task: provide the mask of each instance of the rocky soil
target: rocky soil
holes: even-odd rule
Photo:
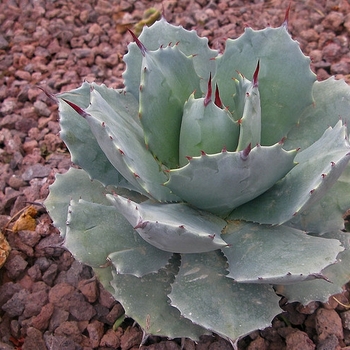
[[[82,81],[95,81],[111,87],[122,87],[121,74],[124,68],[122,57],[131,38],[124,30],[139,21],[147,8],[154,6],[163,12],[169,22],[182,25],[188,29],[196,29],[200,35],[208,36],[212,47],[222,50],[226,37],[236,38],[247,25],[259,30],[267,25],[278,26],[283,22],[289,0],[246,1],[232,0],[181,0],[177,1],[93,0],[82,1],[66,0],[1,0],[0,8],[0,225],[12,249],[4,266],[0,271],[0,350],[18,349],[27,350],[130,349],[139,347],[142,341],[142,331],[129,318],[117,328],[112,325],[123,313],[123,307],[109,295],[95,278],[90,268],[75,261],[61,245],[62,240],[41,204],[48,194],[48,188],[57,173],[65,173],[71,164],[69,155],[59,136],[57,105],[38,87],[56,93],[78,87]],[[305,306],[281,303],[281,314],[273,320],[272,327],[252,333],[238,343],[239,349],[259,350],[270,349],[286,350],[303,349],[350,349],[350,321],[349,292],[345,288],[343,293],[333,298],[326,304],[315,303]],[[350,81],[350,6],[347,0],[297,0],[292,3],[288,27],[293,37],[299,41],[302,49],[312,60],[312,67],[321,81],[331,75]],[[231,343],[217,336],[202,336],[198,343],[188,340],[169,340],[151,336],[142,347],[146,349],[172,349],[201,350],[232,349]]]

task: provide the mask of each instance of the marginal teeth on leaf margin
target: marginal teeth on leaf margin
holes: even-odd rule
[[[286,137],[283,137],[278,143],[281,145],[283,145],[286,139]]]
[[[80,115],[84,118],[88,116],[90,115],[86,112],[84,110],[74,103],[67,100],[63,98],[61,99],[65,102],[70,106]]]
[[[221,239],[220,233],[226,225],[225,221],[210,213],[198,211],[183,203],[173,204],[161,204],[150,201],[143,202],[137,205],[139,209],[138,211],[134,210],[136,203],[121,196],[114,196],[107,194],[106,197],[129,222],[142,238],[152,245],[162,250],[179,253],[196,253],[212,251],[228,245],[225,241]]]
[[[293,2],[290,2],[288,7],[286,11],[284,20],[282,24],[282,26],[286,28],[286,30],[288,26],[289,14],[291,6],[291,3]]]
[[[215,96],[215,102],[214,102],[216,106],[220,107],[218,108],[223,108],[223,105],[220,97],[218,85],[216,83]]]
[[[260,66],[260,61],[258,60],[257,66],[253,76],[253,87],[258,87],[258,77]]]
[[[135,229],[139,229],[137,228],[144,229],[149,222],[150,221],[143,221],[142,218],[140,218],[137,224],[134,228]]]
[[[143,44],[137,37],[130,29],[127,29],[132,36],[135,42],[139,48],[141,52],[141,53],[144,57],[147,51],[146,47]]]
[[[211,73],[210,74],[208,82],[207,92],[206,96],[204,100],[204,105],[205,107],[211,102],[212,90]]]
[[[240,157],[243,161],[247,160],[247,159],[252,148],[251,147],[251,143],[249,143],[249,144],[244,150],[240,151]]]

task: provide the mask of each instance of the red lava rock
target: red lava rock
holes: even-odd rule
[[[32,265],[27,271],[28,276],[35,282],[36,281],[41,280],[42,276],[40,269],[38,265]]]
[[[6,303],[15,293],[19,292],[22,288],[19,283],[9,282],[1,285],[0,286],[0,307]]]
[[[56,256],[57,257],[61,255],[64,248],[62,247],[62,243],[63,239],[60,235],[53,233],[55,234],[51,234],[48,236],[43,238],[35,247],[35,257],[46,256],[52,257]]]
[[[1,340],[0,343],[0,349],[3,350],[12,350],[14,349],[13,346],[10,345],[2,342]]]
[[[49,301],[55,305],[57,307],[61,309],[68,310],[69,304],[69,297],[74,291],[74,287],[67,283],[59,283],[52,287],[50,291],[49,292]]]
[[[106,315],[105,319],[108,324],[113,325],[115,321],[121,317],[125,312],[123,306],[119,303],[118,303],[114,305],[110,312]]]
[[[127,350],[141,343],[142,339],[142,332],[139,328],[135,327],[128,327],[125,331],[121,338],[121,345],[120,345],[122,350]]]
[[[18,238],[24,243],[31,247],[33,247],[39,242],[41,237],[40,236],[36,231],[22,230],[20,231],[18,231],[17,234]]]
[[[26,182],[20,177],[14,174],[7,180],[8,185],[14,189],[17,190],[26,185]]]
[[[32,318],[30,324],[35,328],[42,331],[46,330],[48,328],[51,317],[54,311],[54,305],[50,303],[44,305],[41,310],[40,313]]]
[[[69,312],[64,310],[63,309],[58,307],[54,307],[54,310],[51,317],[49,324],[49,331],[51,332],[55,330],[59,325],[66,321],[68,321],[69,316]]]
[[[333,11],[329,13],[322,22],[323,25],[325,29],[329,29],[335,32],[339,31],[341,30],[341,26],[344,22],[344,16],[342,13],[334,11]]]
[[[340,315],[342,322],[343,328],[348,329],[346,330],[350,330],[350,310],[340,313]]]
[[[28,297],[30,293],[26,289],[22,289],[16,293],[2,306],[2,310],[6,312],[11,317],[19,316],[22,314],[25,307],[26,298]]]
[[[96,23],[94,23],[94,25],[93,23],[89,29],[89,33],[91,34],[100,36],[101,35],[104,33],[103,29]]]
[[[47,284],[47,285],[52,286],[57,275],[58,269],[57,265],[55,264],[51,264],[47,270],[46,270],[42,276],[43,281]]]
[[[24,338],[24,342],[22,346],[22,350],[47,350],[42,334],[40,331],[33,327],[28,327],[26,337]]]
[[[335,75],[338,74],[342,74],[344,75],[349,74],[350,70],[350,59],[345,58],[343,59],[342,59],[338,62],[335,63],[331,65],[331,73]]]
[[[83,339],[83,337],[76,321],[65,321],[57,327],[55,331],[55,335],[67,336],[68,338],[72,339],[75,343],[79,344]]]
[[[147,346],[147,347],[142,346],[141,349],[144,350],[146,349],[151,350],[177,350],[181,349],[180,345],[176,343],[173,341],[160,341],[162,342],[152,344]],[[216,347],[215,343],[211,344],[213,345],[212,349],[220,349],[225,350],[225,347],[221,348],[222,347]],[[210,346],[209,349],[211,348]],[[229,349],[228,347],[227,350]]]
[[[339,340],[336,335],[334,335],[332,334],[325,339],[319,342],[317,346],[317,350],[327,350],[329,349],[340,350],[341,348],[339,341]]]
[[[23,312],[23,317],[27,318],[38,315],[41,311],[42,307],[48,302],[48,297],[47,292],[46,290],[42,290],[34,293],[29,294],[25,301],[25,308]]]
[[[306,314],[312,314],[317,310],[320,305],[320,303],[318,302],[311,302],[306,305],[301,305],[303,304],[298,305],[296,309],[299,313]]]
[[[78,282],[85,277],[86,278],[92,278],[89,268],[81,263],[75,260],[74,260],[71,266],[67,272],[67,281],[76,287],[78,286]]]
[[[113,348],[118,348],[120,345],[120,334],[112,329],[108,329],[106,333],[102,336],[102,338],[100,342],[100,346],[103,346]]]
[[[85,297],[89,303],[93,303],[97,300],[98,294],[98,289],[96,277],[92,277],[91,279],[79,281],[78,286],[78,288],[80,291]]]
[[[341,46],[339,44],[335,43],[330,43],[324,47],[322,51],[323,57],[326,61],[332,63],[338,60],[339,55],[341,50]]]
[[[47,348],[51,350],[75,350],[77,349],[76,344],[72,339],[65,336],[61,336],[48,334],[45,334],[44,337]]]
[[[22,175],[22,179],[25,181],[29,181],[33,179],[34,178],[40,178],[47,177],[50,173],[51,169],[48,167],[44,165],[40,164],[35,164],[33,165],[28,167]]]
[[[89,335],[90,343],[93,348],[97,348],[99,345],[101,340],[104,333],[104,327],[103,323],[96,320],[95,320],[88,324],[87,329]]]
[[[43,147],[45,147],[46,151],[50,153],[55,151],[59,148],[63,146],[63,143],[59,136],[51,133],[46,135],[45,134],[43,141],[40,142],[40,146]]]
[[[32,153],[34,149],[38,147],[38,141],[36,140],[29,140],[23,143],[23,151],[27,154],[28,154]],[[31,130],[34,128],[30,129]]]
[[[20,79],[23,80],[30,81],[31,79],[31,74],[29,72],[21,70],[17,70],[15,74],[15,77]]]
[[[316,330],[318,337],[318,341],[323,341],[331,335],[335,335],[340,341],[344,338],[343,331],[342,322],[340,317],[335,310],[330,310],[321,308],[317,310],[315,319],[316,323]]]
[[[28,263],[26,260],[24,260],[22,256],[11,251],[9,256],[6,261],[4,266],[7,271],[7,274],[10,279],[14,279],[21,275],[27,267]]]
[[[109,309],[110,308],[112,308],[115,303],[116,305],[116,302],[114,298],[111,294],[111,293],[106,290],[101,284],[102,283],[98,283],[99,289],[99,295],[98,302],[103,306],[104,306]]]
[[[301,350],[299,349],[308,350],[313,350],[317,347],[315,345],[305,332],[303,332],[299,330],[295,330],[288,335],[287,334],[286,341],[286,350]]]

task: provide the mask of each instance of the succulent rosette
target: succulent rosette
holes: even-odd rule
[[[248,27],[240,38],[227,40],[223,54],[209,48],[207,39],[160,19],[130,43],[126,55],[125,88],[117,89],[86,82],[78,89],[56,95],[59,101],[61,136],[70,151],[73,163],[78,166],[57,177],[45,204],[67,247],[77,259],[91,266],[103,284],[124,307],[127,314],[139,323],[147,334],[197,339],[203,333],[214,332],[230,339],[235,339],[255,329],[266,327],[280,310],[278,303],[280,295],[305,304],[314,300],[325,301],[333,294],[338,293],[350,278],[349,233],[345,232],[342,215],[350,206],[350,148],[346,124],[350,119],[350,87],[344,82],[332,78],[319,83],[310,68],[310,59],[302,54],[298,44],[289,35],[286,26],[255,31]]]

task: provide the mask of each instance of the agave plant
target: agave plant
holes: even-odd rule
[[[332,78],[319,83],[310,68],[310,59],[302,54],[298,44],[290,36],[284,23],[281,27],[258,30],[247,28],[241,38],[227,40],[224,54],[210,49],[206,38],[161,19],[143,31],[138,39],[134,34],[126,55],[125,89],[110,89],[103,85],[85,83],[75,90],[57,95],[60,113],[61,136],[70,151],[72,160],[80,169],[72,168],[65,174],[57,176],[45,204],[67,247],[77,259],[92,267],[102,283],[125,308],[126,314],[138,322],[147,334],[198,339],[201,334],[213,332],[232,340],[258,328],[267,327],[279,310],[280,295],[305,304],[314,300],[324,301],[339,291],[350,278],[349,234],[344,231],[343,214],[350,206],[350,149],[346,124],[350,119],[350,89],[345,82]]]

